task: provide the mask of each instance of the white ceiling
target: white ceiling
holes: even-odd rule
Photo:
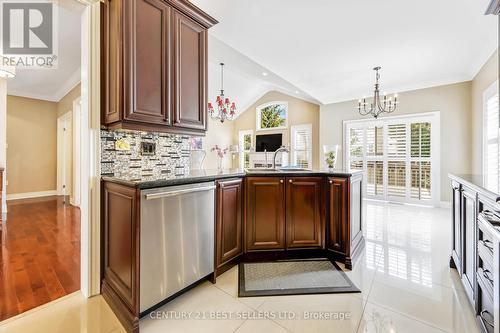
[[[16,69],[16,78],[8,80],[7,84],[8,90],[8,94],[53,101],[58,101],[80,82],[81,46],[81,15],[85,7],[75,0],[57,0],[58,6],[58,69]]]
[[[473,77],[497,47],[497,17],[483,15],[489,0],[377,0],[342,1],[338,0],[191,0],[221,22],[210,30],[210,34],[262,67],[255,72],[258,77],[260,70],[267,70],[297,89],[308,98],[324,104],[353,99],[372,93],[374,80],[372,68],[378,65],[382,66],[381,77],[382,89],[389,93],[469,80]],[[229,93],[231,86],[229,81],[227,87]]]
[[[282,92],[318,104],[318,101],[287,81],[245,56],[213,36],[209,35],[209,50],[208,93],[209,101],[214,102],[221,89],[221,73],[220,62],[224,63],[224,83],[225,95],[236,102],[237,106],[237,115],[244,111],[258,99],[266,93],[273,90]],[[265,77],[263,73],[267,74]]]

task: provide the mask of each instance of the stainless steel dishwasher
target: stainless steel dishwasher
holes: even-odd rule
[[[203,183],[152,189],[141,191],[140,270],[140,312],[142,313],[188,286],[214,272],[214,217],[215,186],[213,181]]]

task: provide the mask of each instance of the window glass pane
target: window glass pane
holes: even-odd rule
[[[388,156],[391,157],[402,157],[402,158],[406,156],[406,124],[392,124],[388,126]]]
[[[282,127],[286,125],[286,121],[287,105],[285,104],[272,104],[257,110],[260,112],[260,128],[264,129],[271,128]]]
[[[350,131],[350,156],[353,157],[362,157],[363,155],[363,129],[359,128],[351,128]]]
[[[366,152],[367,156],[383,156],[383,127],[381,126],[379,127],[368,127],[366,130]]]
[[[431,145],[431,124],[427,122],[422,123],[411,123],[411,157],[430,157],[431,151],[430,153]]]
[[[245,152],[244,155],[244,168],[249,168],[250,166],[250,154]]]
[[[247,151],[251,149],[252,141],[252,135],[250,134],[245,134],[244,137],[243,144],[243,148],[246,152]]]
[[[367,194],[372,195],[383,195],[383,161],[367,161]]]
[[[415,199],[424,200],[431,200],[431,162],[426,162],[412,161],[411,164],[411,182],[410,197]]]
[[[388,187],[387,191],[389,196],[398,197],[406,197],[406,162],[402,161],[389,161],[387,165],[388,167]]]

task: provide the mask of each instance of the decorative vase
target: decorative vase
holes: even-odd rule
[[[338,153],[338,145],[324,145],[323,148],[325,164],[330,169],[334,169],[336,166],[337,159]]]
[[[218,157],[218,170],[221,171],[222,169],[223,157],[219,156]]]

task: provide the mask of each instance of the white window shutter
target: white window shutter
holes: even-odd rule
[[[312,124],[305,124],[303,125],[299,125],[291,126],[292,160],[292,164],[298,166],[302,168],[312,168]]]

